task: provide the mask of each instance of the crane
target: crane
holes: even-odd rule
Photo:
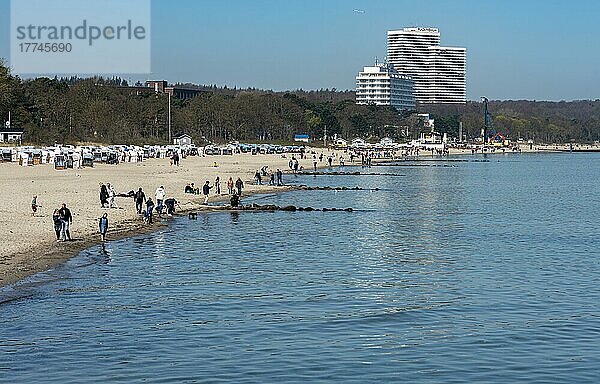
[[[482,128],[481,133],[482,142],[485,146],[486,142],[495,146],[509,146],[509,141],[506,136],[501,133],[496,131],[494,127],[492,117],[489,112],[489,108],[488,103],[489,101],[487,97],[480,97],[483,103],[484,109],[484,124]]]

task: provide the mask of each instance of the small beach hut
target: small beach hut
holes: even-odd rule
[[[55,170],[62,170],[66,169],[66,160],[65,155],[61,154],[56,154],[54,157],[54,166]]]
[[[310,136],[307,134],[296,134],[294,137],[294,141],[297,142],[303,142],[308,143],[310,140]]]

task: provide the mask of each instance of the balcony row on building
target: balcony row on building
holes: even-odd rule
[[[387,57],[386,64],[366,67],[356,76],[356,100],[358,104],[392,105],[399,110],[410,110],[415,108],[415,103],[466,103],[466,48],[440,46],[440,31],[436,28],[404,28],[399,30],[392,30],[387,32]],[[382,100],[381,94],[389,96]]]

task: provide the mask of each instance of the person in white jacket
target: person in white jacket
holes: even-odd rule
[[[156,203],[157,203],[156,208],[157,212],[160,214],[162,213],[163,203],[164,200],[166,196],[166,192],[163,186],[161,186],[156,189],[155,193]]]
[[[108,194],[108,198],[109,208],[117,208],[115,197],[116,197],[116,193],[114,189],[114,187],[109,184],[107,184]]]

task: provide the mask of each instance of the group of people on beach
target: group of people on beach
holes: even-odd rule
[[[278,186],[283,186],[283,172],[279,168],[274,172],[268,172],[268,166],[264,165],[260,170],[255,171],[254,179],[255,185],[262,185],[263,177],[269,178],[268,185],[273,186],[277,185]]]
[[[219,175],[215,179],[213,186],[208,179],[201,189],[196,187],[194,183],[188,183],[184,189],[184,193],[197,194],[202,194],[204,198],[204,204],[208,204],[209,197],[211,194],[211,190],[215,189],[214,190],[214,194],[218,196],[222,195],[221,190],[221,181]],[[234,183],[233,177],[229,177],[226,183],[229,196],[230,195],[238,194],[237,195],[241,196],[244,185],[242,179],[238,177]]]
[[[101,208],[117,208],[116,201],[116,197],[117,195],[115,191],[113,186],[109,183],[106,184],[100,183],[100,200]]]
[[[144,216],[144,220],[149,224],[153,224],[153,212],[156,211],[161,216],[164,210],[168,216],[172,216],[175,211],[175,207],[178,203],[177,200],[171,197],[167,199],[167,194],[164,186],[160,186],[155,190],[154,197],[155,195],[156,204],[151,197],[147,197],[141,186],[132,196],[134,200],[137,213]]]

